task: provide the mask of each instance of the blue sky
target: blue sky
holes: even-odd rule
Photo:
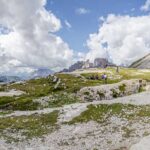
[[[89,59],[91,63],[96,58],[106,58],[115,64],[120,65],[129,65],[134,61],[142,57],[150,52],[150,14],[149,16],[150,8],[150,0],[31,0],[19,0],[0,0],[0,70],[0,74],[19,74],[30,73],[39,68],[48,68],[52,70],[57,71],[67,68],[78,60],[85,60]]]
[[[123,15],[138,16],[146,14],[146,13],[141,11],[140,8],[145,2],[145,0],[118,0],[120,1],[112,0],[48,0],[46,6],[47,10],[50,10],[61,20],[63,28],[56,34],[63,38],[63,40],[69,44],[70,48],[74,49],[76,51],[82,51],[86,52],[89,50],[86,46],[86,41],[91,33],[97,32],[98,29],[101,23],[99,20],[100,16],[107,17],[108,14]],[[77,15],[76,10],[80,8],[84,8],[89,11],[87,14],[78,14]],[[66,20],[70,23],[72,27],[69,29],[65,26],[64,21],[65,20]]]

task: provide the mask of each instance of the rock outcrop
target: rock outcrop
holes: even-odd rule
[[[107,66],[109,63],[107,59],[103,58],[96,58],[94,61],[94,67],[99,67],[103,68],[107,67]]]
[[[146,85],[146,81],[145,80],[141,80],[135,79],[133,80],[125,80],[115,84],[109,84],[97,86],[91,87],[85,87],[81,89],[78,93],[78,95],[83,101],[106,100],[110,100],[119,97],[121,97],[137,93],[142,91]]]
[[[88,60],[84,61],[79,61],[72,65],[67,69],[64,69],[60,72],[70,72],[74,71],[78,69],[82,69],[93,68],[101,67],[99,68],[106,68],[108,66],[116,66],[114,64],[110,62],[105,58],[97,58],[93,61],[95,62],[93,63]]]

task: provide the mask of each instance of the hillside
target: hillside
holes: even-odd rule
[[[144,57],[134,62],[130,65],[130,68],[134,68],[143,69],[150,69],[150,54],[149,54]]]
[[[89,69],[82,69],[67,73],[59,73],[45,77],[26,81],[18,83],[13,83],[0,86],[0,147],[3,149],[28,149],[37,150],[35,149],[53,150],[57,149],[74,150],[98,150],[104,149],[115,150],[127,150],[143,138],[150,135],[150,119],[150,87],[149,83],[150,79],[150,71],[146,70],[124,68],[120,68],[119,74],[116,72],[116,68],[107,68],[105,69],[95,68]],[[108,77],[107,84],[101,79],[101,75],[105,73]]]

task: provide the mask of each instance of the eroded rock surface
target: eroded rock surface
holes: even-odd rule
[[[97,86],[89,87],[85,87],[81,89],[78,93],[78,96],[84,101],[103,100],[110,100],[114,98],[121,97],[137,93],[141,91],[146,85],[146,81],[144,80],[140,80],[136,79],[134,80],[125,80],[115,84],[109,84]]]

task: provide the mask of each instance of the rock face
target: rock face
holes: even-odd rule
[[[96,101],[103,100],[110,100],[119,97],[121,97],[137,93],[141,91],[146,85],[146,81],[145,80],[141,80],[136,79],[132,80],[125,80],[119,83],[113,84],[104,85],[91,87],[85,87],[81,89],[78,93],[78,96],[84,101],[91,101],[98,100]]]
[[[91,68],[94,67],[94,64],[92,63],[88,60],[86,60],[83,65],[82,67],[83,69],[87,68]]]
[[[150,136],[146,136],[148,137],[145,137],[138,143],[134,145],[129,149],[131,150],[150,150],[150,141],[149,143],[150,139]]]
[[[100,67],[105,68],[108,64],[109,63],[107,59],[103,58],[96,58],[94,61],[94,66],[96,67]]]
[[[84,63],[84,61],[78,61],[78,62],[69,67],[68,72],[71,72],[77,69],[81,69],[83,67]]]
[[[136,61],[130,65],[130,68],[134,68],[143,69],[150,69],[150,52],[149,54],[142,58]]]
[[[96,58],[94,61],[94,63],[92,63],[88,60],[84,61],[79,61],[69,67],[69,69],[65,69],[60,72],[70,72],[74,71],[78,69],[82,69],[93,68],[98,68],[96,67],[104,68],[108,66],[115,66],[115,65],[111,63],[105,58]]]

